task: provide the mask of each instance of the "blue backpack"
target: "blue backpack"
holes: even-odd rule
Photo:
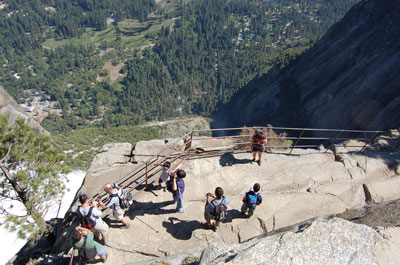
[[[258,195],[256,194],[252,195],[254,194],[248,194],[247,197],[247,205],[253,209],[255,209],[256,208],[258,199]]]

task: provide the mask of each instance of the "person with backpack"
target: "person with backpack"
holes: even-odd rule
[[[252,145],[253,158],[252,162],[256,161],[256,156],[258,152],[258,158],[257,163],[260,167],[261,165],[262,152],[264,152],[266,143],[267,143],[267,136],[263,131],[262,129],[257,129],[252,137],[251,141]]]
[[[102,213],[97,207],[98,203],[95,201],[90,203],[87,195],[82,193],[79,197],[80,204],[82,205],[77,208],[76,212],[80,220],[81,226],[90,230],[94,230],[96,233],[100,233],[104,244],[107,244],[108,238],[108,234],[107,236],[109,226],[101,219]]]
[[[101,201],[99,201],[101,207],[104,209],[111,207],[113,210],[113,214],[114,218],[115,218],[123,224],[121,227],[123,229],[128,229],[130,226],[127,219],[124,215],[125,212],[123,208],[122,210],[121,203],[121,197],[123,193],[122,192],[117,185],[113,184],[107,184],[103,186],[102,190],[110,195],[105,204]]]
[[[70,238],[70,242],[71,246],[79,250],[79,255],[78,253],[79,258],[83,260],[84,263],[91,263],[96,260],[96,256],[100,257],[101,262],[105,263],[107,259],[108,254],[106,248],[94,240],[94,234],[89,230],[85,228],[78,226],[72,233]]]
[[[173,187],[170,188],[172,189],[173,199],[174,202],[177,202],[176,211],[182,213],[184,212],[184,208],[183,195],[185,188],[185,184],[183,178],[187,177],[186,176],[186,172],[184,170],[178,169],[173,174],[173,175],[170,180],[170,184],[172,181],[172,185],[168,184],[167,185],[167,189],[169,185]]]
[[[248,217],[250,217],[252,216],[257,205],[260,205],[262,202],[262,198],[261,194],[257,193],[260,191],[260,185],[259,183],[255,183],[253,187],[253,190],[249,190],[245,195],[242,200],[243,202],[241,209],[242,214],[245,214],[248,209]]]
[[[227,208],[229,201],[229,199],[222,195],[225,193],[221,187],[217,187],[214,194],[208,193],[207,192],[206,199],[205,210],[204,215],[206,222],[207,223],[203,223],[204,226],[209,229],[213,229],[215,232],[217,228],[218,228],[220,224],[225,218],[227,214]],[[211,220],[215,220],[215,221],[214,225],[211,224]],[[209,200],[213,198],[211,201]]]

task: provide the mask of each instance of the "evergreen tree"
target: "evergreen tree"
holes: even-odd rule
[[[6,228],[12,231],[18,231],[19,238],[28,238],[33,241],[39,239],[43,233],[51,229],[44,220],[44,218],[50,207],[58,204],[65,190],[64,179],[69,170],[63,162],[65,157],[61,154],[52,145],[48,137],[36,135],[23,119],[18,118],[13,126],[8,126],[8,119],[5,115],[0,115],[0,177],[1,181],[0,194],[0,200],[10,200],[17,201],[23,204],[26,211],[22,213],[9,212],[9,209],[2,207],[2,210],[6,217],[4,223]]]

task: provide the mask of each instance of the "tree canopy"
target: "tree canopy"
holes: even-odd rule
[[[46,214],[51,207],[59,203],[65,190],[65,178],[70,169],[62,161],[66,158],[57,149],[53,147],[48,137],[36,135],[28,125],[20,117],[16,120],[14,125],[9,126],[7,117],[0,114],[0,178],[1,182],[0,191],[0,198],[3,202],[7,200],[23,204],[26,210],[22,212],[17,212],[12,209],[4,207],[5,204],[1,204],[1,210],[5,217],[4,225],[11,231],[18,231],[19,238],[28,238],[32,240],[38,239],[49,227],[44,220]]]

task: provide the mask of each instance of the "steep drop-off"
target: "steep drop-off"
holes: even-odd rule
[[[214,116],[214,126],[218,127],[244,125],[263,125],[267,124],[321,128],[382,129],[394,128],[400,126],[400,19],[400,0],[371,0],[362,1],[351,9],[340,22],[334,25],[318,43],[285,69],[279,73],[273,71],[254,81],[240,91],[227,106]]]

